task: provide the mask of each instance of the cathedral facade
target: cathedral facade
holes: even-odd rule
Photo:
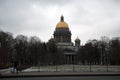
[[[58,48],[62,48],[66,57],[66,63],[68,64],[72,64],[76,62],[76,52],[80,46],[80,39],[77,37],[75,41],[75,46],[71,40],[71,36],[72,34],[67,23],[64,21],[64,19],[63,14],[60,18],[60,22],[58,22],[58,24],[56,26],[54,33],[53,32],[54,39]]]

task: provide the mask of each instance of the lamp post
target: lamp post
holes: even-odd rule
[[[107,51],[106,56],[106,63],[107,73],[109,70],[108,71],[109,66],[109,60],[108,62],[109,58],[109,53]]]
[[[109,70],[108,71],[109,66],[109,44],[106,48],[106,63],[107,73]]]
[[[1,47],[1,41],[0,43],[0,49]]]

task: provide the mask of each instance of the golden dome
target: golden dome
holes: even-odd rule
[[[68,28],[68,24],[65,22],[59,22],[56,27],[57,28]]]
[[[65,17],[61,16],[61,20],[56,26],[56,28],[68,28],[68,25],[65,21],[64,23],[64,18]]]

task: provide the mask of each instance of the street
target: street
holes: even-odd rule
[[[77,76],[71,77],[65,76],[63,77],[28,77],[22,78],[24,77],[20,78],[22,77],[18,78],[3,78],[0,80],[120,80],[120,76]]]

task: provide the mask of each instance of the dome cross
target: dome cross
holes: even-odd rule
[[[64,17],[65,16],[61,15],[61,22],[64,22]]]

